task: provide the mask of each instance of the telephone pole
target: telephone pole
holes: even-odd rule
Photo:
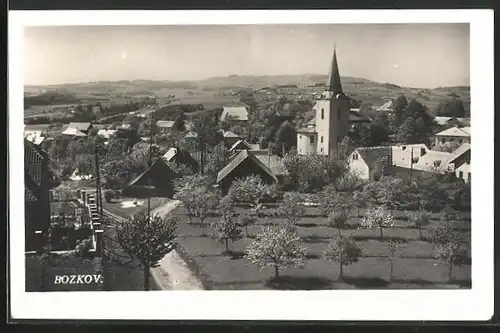
[[[153,130],[153,120],[152,113],[153,115],[152,111],[150,114],[150,132],[149,143],[148,164],[148,175],[147,179],[148,189],[148,207],[147,205],[148,213],[148,223],[150,223],[151,213],[151,187],[152,189],[151,182],[151,176],[150,172],[152,156],[152,150]]]

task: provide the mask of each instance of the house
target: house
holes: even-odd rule
[[[171,132],[173,129],[173,128],[175,121],[171,121],[159,120],[156,124],[157,127],[162,134],[166,134]]]
[[[447,129],[436,134],[435,135],[435,145],[441,145],[453,143],[463,143],[467,142],[470,143],[471,139],[470,127],[454,127]]]
[[[198,136],[197,132],[191,131],[187,133],[184,137],[185,140],[192,140],[197,138]]]
[[[270,154],[268,150],[251,150],[248,152],[258,159],[271,170],[271,171],[277,178],[279,183],[282,184],[285,178],[288,174],[288,171],[285,166],[283,157],[277,156],[279,155]]]
[[[97,135],[102,137],[106,139],[109,139],[116,134],[117,130],[107,129],[99,129],[97,133]]]
[[[229,148],[233,146],[234,144],[242,139],[240,136],[230,131],[224,131],[223,134],[223,140],[226,146],[227,147]]]
[[[27,140],[38,146],[39,145],[46,139],[45,135],[44,137],[42,131],[25,131],[24,135],[26,140]]]
[[[229,149],[230,152],[244,150],[251,150],[252,148],[252,146],[244,140],[242,139],[240,139],[232,145]]]
[[[470,183],[471,181],[471,174],[470,163],[465,163],[463,164],[457,168],[455,170],[456,177],[465,181],[466,183]]]
[[[167,162],[179,164],[183,164],[187,166],[196,172],[198,170],[199,166],[197,161],[191,155],[188,151],[179,148],[173,147],[172,146],[163,156],[163,160],[164,158]]]
[[[431,150],[427,148],[427,146],[423,144],[415,144],[411,145],[400,145],[392,146],[392,166],[399,168],[403,168],[418,172],[429,172],[438,173],[453,172],[454,166],[452,163],[453,154],[445,152]],[[406,173],[408,171],[402,171]]]
[[[25,200],[25,251],[37,250],[44,243],[40,235],[46,235],[50,225],[50,189],[57,187],[60,183],[55,174],[50,168],[50,163],[49,158],[46,152],[28,140],[24,140],[24,178]]]
[[[360,179],[369,180],[378,180],[383,174],[384,168],[392,165],[392,147],[361,147],[356,149],[349,155],[348,160],[349,168],[353,174],[356,174]]]
[[[452,153],[453,156],[450,161],[450,164],[453,163],[455,170],[456,177],[465,181],[466,182],[470,182],[471,178],[471,172],[470,168],[471,160],[471,147],[469,143],[465,143],[454,151]]]
[[[131,197],[144,197],[149,195],[154,196],[172,198],[174,193],[173,180],[180,176],[175,172],[160,158],[154,161],[150,168],[145,171],[132,180],[123,190],[123,195]]]
[[[242,150],[234,157],[230,161],[223,169],[218,172],[217,183],[223,194],[226,194],[233,181],[237,179],[246,177],[253,174],[261,177],[264,183],[271,184],[277,183],[278,179],[273,173],[262,161],[246,150]]]
[[[248,107],[240,105],[236,106],[223,106],[223,111],[221,115],[220,121],[223,122],[223,121],[231,123],[237,123],[246,122],[249,120],[249,116]]]
[[[77,137],[83,137],[87,136],[87,135],[92,128],[92,123],[88,122],[89,123],[71,122],[67,127],[62,133],[64,135],[72,136]]]

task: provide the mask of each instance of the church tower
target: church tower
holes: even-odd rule
[[[349,118],[350,106],[348,97],[343,93],[336,55],[336,50],[334,49],[333,57],[328,78],[326,82],[324,92],[318,97],[314,108],[316,113],[317,148],[316,152],[321,155],[333,155],[337,154],[337,146],[347,134],[349,123]]]

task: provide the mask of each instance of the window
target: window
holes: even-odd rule
[[[442,138],[441,141],[442,144],[446,143],[446,139],[444,138]]]
[[[459,139],[459,143],[463,143],[463,140],[461,139]]]
[[[358,156],[357,153],[353,153],[352,159],[354,160],[358,160]]]
[[[338,108],[337,113],[337,120],[341,121],[339,120],[341,120],[341,110],[342,109]]]
[[[321,109],[321,119],[324,119],[324,109]]]
[[[303,138],[302,137],[302,135],[299,135],[299,139]]]
[[[320,148],[320,152],[323,152],[323,148]]]
[[[320,142],[323,143],[324,139],[323,135],[322,137],[321,135]]]
[[[463,172],[461,171],[459,171],[459,178],[462,179],[463,179]]]
[[[472,173],[468,172],[468,181],[471,182],[471,174]]]
[[[311,136],[310,140],[310,144],[314,144],[315,139],[314,136]]]

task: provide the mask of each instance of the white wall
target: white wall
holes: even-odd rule
[[[307,155],[314,154],[316,151],[316,135],[313,133],[297,133],[297,150],[299,155]],[[311,138],[314,138],[313,144],[311,144]]]
[[[469,163],[464,163],[459,167],[455,169],[455,171],[456,177],[461,179],[465,181],[465,182],[469,182],[469,173],[471,172]],[[462,173],[462,177],[460,177],[460,173]]]
[[[356,151],[354,151],[348,158],[348,160],[350,172],[354,173],[361,179],[365,180],[369,180],[370,178],[370,171],[366,163]],[[352,158],[356,153],[357,155],[357,159]]]

